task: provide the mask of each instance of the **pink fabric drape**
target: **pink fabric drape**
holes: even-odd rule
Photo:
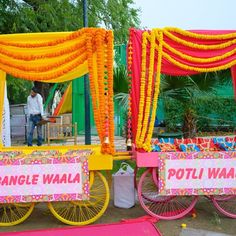
[[[133,59],[132,68],[132,89],[131,93],[132,101],[131,105],[132,113],[132,125],[133,139],[136,135],[138,118],[140,86],[141,64],[142,42],[142,36],[143,30],[130,29],[130,40],[132,44],[133,49],[133,53],[132,55]],[[172,47],[183,53],[193,57],[206,58],[223,55],[227,52],[231,51],[236,48],[236,44],[235,43],[223,49],[205,50],[188,47],[181,44],[164,35],[163,41],[167,43]],[[209,68],[221,66],[233,61],[236,60],[236,53],[224,59],[213,62],[207,63],[203,63],[188,61],[169,51],[167,48],[163,47],[163,51],[170,55],[174,60],[181,62],[186,65],[201,68]],[[169,61],[163,57],[161,68],[161,73],[176,76],[181,76],[196,74],[196,72],[189,70],[185,70],[174,65]],[[198,39],[181,35],[181,34],[170,32],[179,38],[193,43],[212,45],[220,44],[229,41],[229,39],[219,40],[214,40]],[[192,30],[189,32],[199,33],[197,34],[217,35],[224,34],[235,33],[236,31],[226,30]],[[233,66],[231,69],[232,76],[234,84],[235,97],[236,99],[236,66]],[[236,38],[231,38],[231,40],[236,39]],[[148,50],[146,54],[149,54]]]
[[[233,84],[234,91],[235,101],[236,99],[236,65],[232,67],[231,68],[231,72]]]

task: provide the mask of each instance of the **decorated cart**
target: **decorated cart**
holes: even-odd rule
[[[105,211],[109,202],[109,190],[106,178],[101,174],[99,170],[111,170],[113,165],[114,144],[113,81],[113,32],[102,29],[86,28],[73,32],[0,35],[0,113],[3,113],[3,102],[6,79],[6,74],[10,74],[16,78],[51,83],[69,81],[89,73],[91,94],[97,131],[101,142],[100,146],[93,145],[89,146],[61,146],[39,147],[16,147],[4,148],[1,141],[0,156],[0,226],[10,226],[23,222],[32,212],[36,202],[46,202],[53,215],[63,222],[72,225],[82,225],[91,223],[98,219]],[[2,123],[2,116],[0,116],[0,123]]]
[[[84,146],[18,147],[5,148],[1,145],[0,156],[0,226],[8,226],[20,223],[29,217],[34,207],[37,202],[47,202],[50,210],[62,222],[73,225],[82,225],[91,223],[98,219],[105,211],[109,202],[109,191],[107,181],[99,170],[112,170],[114,159],[126,159],[130,156],[115,154],[114,145],[113,79],[113,39],[112,32],[101,29],[86,28],[75,32],[4,35],[0,35],[0,93],[1,97],[0,113],[3,109],[3,99],[7,73],[17,78],[45,82],[62,82],[75,79],[89,72],[91,96],[93,103],[94,117],[101,144],[100,146]],[[145,31],[131,29],[128,50],[128,65],[130,97],[127,124],[127,146],[133,145],[132,155],[136,158],[137,166],[147,168],[139,180],[138,189],[140,203],[149,214],[162,219],[176,219],[188,213],[194,206],[199,195],[207,195],[222,212],[231,217],[236,217],[235,200],[236,183],[235,172],[235,156],[234,145],[229,146],[232,150],[216,150],[210,145],[212,140],[181,140],[186,147],[186,152],[175,149],[172,145],[181,146],[173,142],[163,146],[160,140],[152,140],[152,136],[157,106],[161,73],[173,75],[184,75],[232,68],[233,79],[236,75],[235,71],[236,57],[236,33],[232,31],[185,31],[173,28],[149,30]],[[206,144],[208,149],[195,150],[188,145],[193,143]]]
[[[128,129],[129,139],[133,141],[133,155],[139,168],[147,168],[141,176],[138,185],[138,192],[140,203],[149,214],[160,219],[177,219],[187,214],[192,210],[200,195],[206,195],[223,214],[236,219],[236,151],[235,138],[227,137],[222,140],[206,139],[182,139],[178,140],[168,139],[161,139],[153,140],[152,137],[159,94],[161,73],[174,76],[216,71],[231,68],[234,90],[236,85],[236,31],[186,31],[175,28],[165,28],[146,31],[131,29],[128,50],[128,66],[130,78],[130,107],[128,115]]]

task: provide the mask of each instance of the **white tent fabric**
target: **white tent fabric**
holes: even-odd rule
[[[10,127],[10,113],[9,102],[7,96],[7,88],[5,84],[4,102],[4,107],[2,117],[2,142],[5,147],[11,146],[11,142]]]

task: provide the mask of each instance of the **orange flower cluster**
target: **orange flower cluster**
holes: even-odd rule
[[[111,31],[106,32],[102,31],[98,33],[95,42],[91,38],[87,40],[87,45],[88,65],[90,73],[90,86],[93,104],[94,113],[94,117],[97,128],[98,133],[102,146],[101,153],[114,154],[115,151],[114,146],[114,118],[113,95],[113,36]],[[96,60],[93,59],[93,47],[96,47]]]

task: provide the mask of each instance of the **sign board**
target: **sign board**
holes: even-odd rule
[[[162,153],[158,156],[160,160],[158,176],[159,194],[162,195],[213,195],[236,194],[236,152],[194,152],[186,153],[180,152],[172,153]]]
[[[0,203],[31,202],[67,201],[88,200],[89,198],[89,179],[88,162],[87,157],[82,156],[74,157],[69,156],[49,157],[35,156],[33,157],[3,158],[0,159]]]

